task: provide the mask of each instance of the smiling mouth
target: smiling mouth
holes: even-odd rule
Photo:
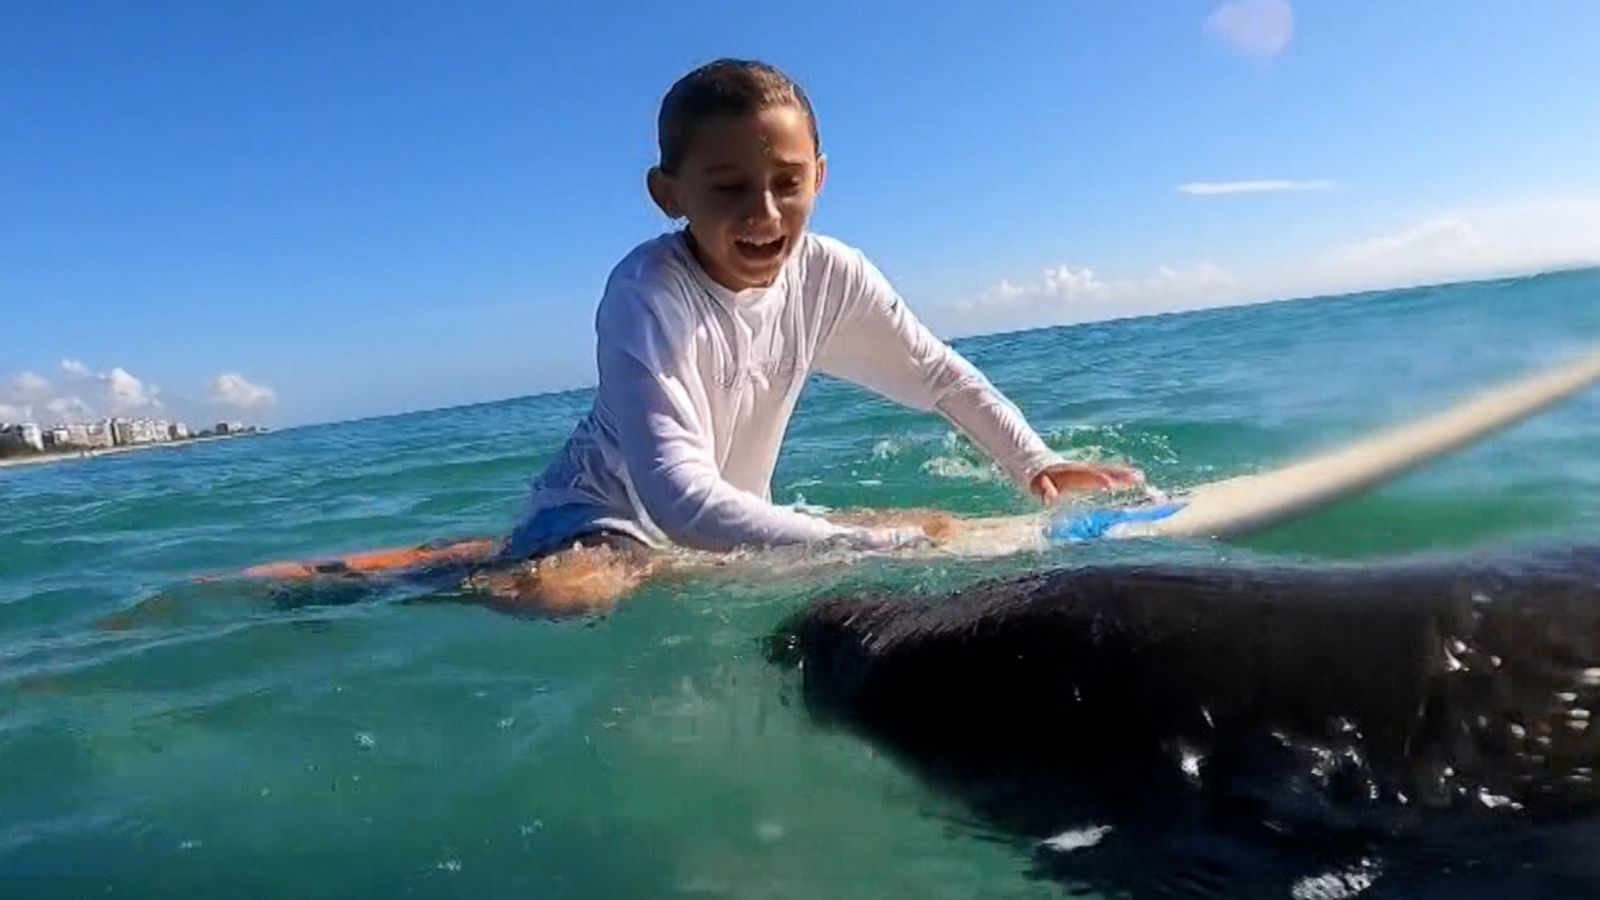
[[[737,254],[741,259],[751,262],[761,263],[770,262],[780,258],[786,247],[787,237],[781,236],[764,242],[744,239],[735,239],[734,248]]]

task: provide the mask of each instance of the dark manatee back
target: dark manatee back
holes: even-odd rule
[[[1407,865],[1421,878],[1462,853],[1484,860],[1520,847],[1499,866],[1518,888],[1561,892],[1599,872],[1568,874],[1570,859],[1532,871],[1524,866],[1552,836],[1585,827],[1598,804],[1591,771],[1600,751],[1588,714],[1600,700],[1600,551],[1579,547],[1496,561],[1445,561],[1357,568],[1115,567],[1069,569],[992,582],[939,598],[854,597],[819,600],[779,630],[778,655],[801,666],[808,706],[819,719],[848,726],[897,753],[933,783],[962,797],[990,826],[1041,841],[1085,822],[1101,822],[1151,841],[1199,846],[1178,869],[1115,863],[1116,850],[1040,851],[1040,866],[1098,886],[1141,893],[1135,871],[1169,891],[1177,879],[1203,892],[1210,871],[1222,895],[1280,895],[1318,867],[1373,865],[1378,846],[1411,848],[1388,861],[1384,885],[1406,884]],[[1498,884],[1481,865],[1469,893]],[[1117,877],[1094,877],[1095,859],[1115,870]]]

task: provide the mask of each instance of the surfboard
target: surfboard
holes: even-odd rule
[[[1226,539],[1248,535],[1310,514],[1370,490],[1520,422],[1600,382],[1600,350],[1561,367],[1521,378],[1480,393],[1438,413],[1376,434],[1333,451],[1268,471],[1200,485],[1175,500],[1107,510],[1094,510],[1052,525],[1051,536],[1062,540],[1151,536]]]
[[[1202,484],[1173,497],[1162,496],[1129,505],[1081,509],[1053,517],[1045,513],[955,520],[948,533],[932,544],[896,552],[907,558],[1002,556],[1091,540],[1160,537],[1229,540],[1302,518],[1377,487],[1518,423],[1600,382],[1600,350],[1563,366],[1511,381],[1470,397],[1437,414],[1374,434],[1335,450],[1260,473]],[[498,542],[483,537],[468,540],[370,552],[322,560],[272,563],[244,570],[245,577],[287,580],[393,574],[418,569],[471,566],[492,561]],[[745,561],[759,557],[763,565],[783,568],[815,562],[818,553],[802,550],[740,554]],[[672,550],[672,567],[679,570],[729,565],[724,555]]]

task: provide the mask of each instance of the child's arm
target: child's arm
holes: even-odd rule
[[[651,520],[675,543],[692,548],[721,551],[749,545],[776,545],[836,541],[861,549],[888,549],[913,539],[901,530],[844,526],[776,505],[724,481],[715,460],[703,389],[691,359],[686,359],[680,343],[647,305],[634,304],[619,296],[615,307],[602,309],[602,333],[598,350],[599,402],[609,408],[619,431],[618,440],[634,490]]]
[[[1054,504],[1062,493],[1096,491],[1140,486],[1143,482],[1143,474],[1128,466],[1065,461],[1048,448],[1028,424],[1021,412],[966,360],[951,349],[952,365],[969,370],[973,376],[962,380],[939,400],[935,408],[998,461],[1018,485],[1047,504]],[[1026,465],[1006,464],[1004,452],[1019,457],[1018,447],[1043,448],[1026,455]]]
[[[1016,406],[997,390],[977,369],[920,323],[878,270],[859,253],[852,251],[840,261],[850,272],[838,316],[818,356],[817,369],[862,385],[911,408],[937,410],[994,459],[1020,489],[1051,503],[1061,491],[1100,489],[1137,484],[1141,476],[1128,467],[1066,462],[1047,447]]]

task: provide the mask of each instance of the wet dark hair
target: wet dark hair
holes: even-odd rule
[[[658,138],[660,150],[660,169],[667,174],[675,174],[682,162],[693,127],[717,115],[746,115],[777,106],[792,105],[803,111],[809,123],[814,146],[820,154],[820,142],[814,111],[804,90],[776,67],[758,61],[724,58],[697,68],[677,81],[663,99],[658,120]]]

